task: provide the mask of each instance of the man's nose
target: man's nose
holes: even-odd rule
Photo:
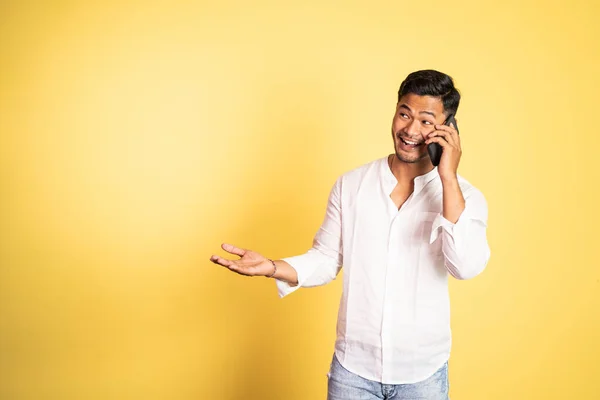
[[[405,129],[406,133],[410,135],[412,137],[416,136],[420,134],[418,127],[418,121],[416,120],[412,120]]]

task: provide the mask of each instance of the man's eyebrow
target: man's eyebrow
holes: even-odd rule
[[[436,114],[430,111],[420,111],[419,114],[424,114],[422,113],[428,114],[435,118],[436,118]],[[399,107],[407,110],[413,113],[413,112],[409,106],[405,104],[401,104]]]
[[[421,111],[420,114],[424,114],[422,113],[428,114],[435,118],[436,116],[433,112],[427,111]]]
[[[399,108],[403,108],[407,110],[412,113],[412,110],[405,104],[401,104],[399,107]]]

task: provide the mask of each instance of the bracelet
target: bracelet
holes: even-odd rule
[[[267,259],[273,264],[274,268],[274,272],[269,276],[265,276],[268,278],[272,278],[274,276],[277,271],[277,267],[274,261],[270,259]]]

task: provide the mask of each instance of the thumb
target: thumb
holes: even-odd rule
[[[237,247],[231,244],[225,243],[224,242],[221,246],[223,250],[232,254],[237,255],[241,257],[246,253],[246,250]]]

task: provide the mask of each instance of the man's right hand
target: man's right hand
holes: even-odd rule
[[[213,263],[226,267],[230,270],[239,274],[247,276],[270,276],[274,271],[274,267],[270,260],[258,253],[253,251],[239,248],[229,244],[222,244],[222,249],[231,254],[241,257],[239,260],[231,260],[220,257],[216,255],[212,255],[210,259]]]

